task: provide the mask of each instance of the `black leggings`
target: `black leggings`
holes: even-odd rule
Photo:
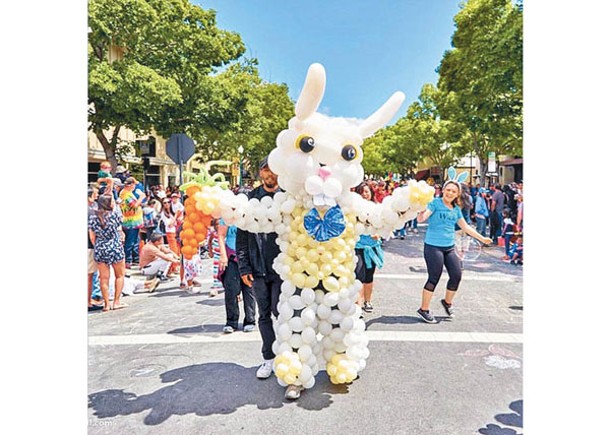
[[[443,266],[446,266],[449,277],[447,285],[447,289],[451,291],[457,291],[462,275],[461,260],[457,255],[454,246],[448,247],[438,247],[426,244],[424,246],[424,257],[428,272],[428,279],[424,286],[424,289],[433,292],[442,275]]]

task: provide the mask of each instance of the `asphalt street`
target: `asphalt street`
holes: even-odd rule
[[[365,315],[369,339],[370,357],[358,380],[349,385],[332,385],[324,371],[319,371],[314,388],[305,391],[297,402],[284,399],[284,390],[273,377],[259,381],[254,375],[261,360],[259,332],[224,334],[225,315],[223,294],[210,298],[211,266],[208,259],[201,293],[192,295],[180,289],[178,279],[164,283],[154,292],[123,297],[128,308],[105,313],[91,312],[88,316],[88,434],[301,434],[475,434],[506,435],[523,433],[523,267],[502,262],[502,247],[486,247],[476,261],[464,262],[464,276],[454,304],[455,317],[448,320],[439,303],[448,276],[443,276],[431,307],[440,323],[424,324],[415,313],[420,304],[421,290],[427,276],[422,254],[425,225],[417,235],[409,233],[404,240],[392,239],[385,243],[385,267],[375,274],[374,311]],[[144,279],[135,271],[130,271],[133,279]]]

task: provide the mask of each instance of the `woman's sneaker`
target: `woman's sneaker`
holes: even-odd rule
[[[438,322],[429,310],[425,311],[421,309],[417,309],[417,315],[423,320],[427,323],[438,323]]]
[[[452,318],[454,313],[452,306],[452,304],[448,304],[443,298],[441,301],[441,303],[444,309],[448,316]]]
[[[372,312],[373,310],[373,308],[370,302],[369,301],[365,301],[363,305],[362,310],[368,313]]]

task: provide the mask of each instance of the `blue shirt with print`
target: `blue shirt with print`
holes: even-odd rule
[[[452,210],[443,203],[442,198],[435,198],[427,207],[432,213],[428,220],[428,228],[426,232],[425,241],[426,244],[439,247],[446,247],[453,246],[455,242],[455,226],[458,220],[464,217],[459,206],[454,206]]]

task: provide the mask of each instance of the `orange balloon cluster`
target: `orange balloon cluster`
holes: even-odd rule
[[[186,259],[190,260],[198,251],[199,245],[206,240],[208,228],[211,223],[211,216],[206,215],[195,207],[196,202],[194,197],[196,193],[201,191],[201,186],[197,185],[193,185],[186,189],[187,198],[184,203],[185,211],[185,217],[180,234],[180,238],[182,243],[182,253]]]

